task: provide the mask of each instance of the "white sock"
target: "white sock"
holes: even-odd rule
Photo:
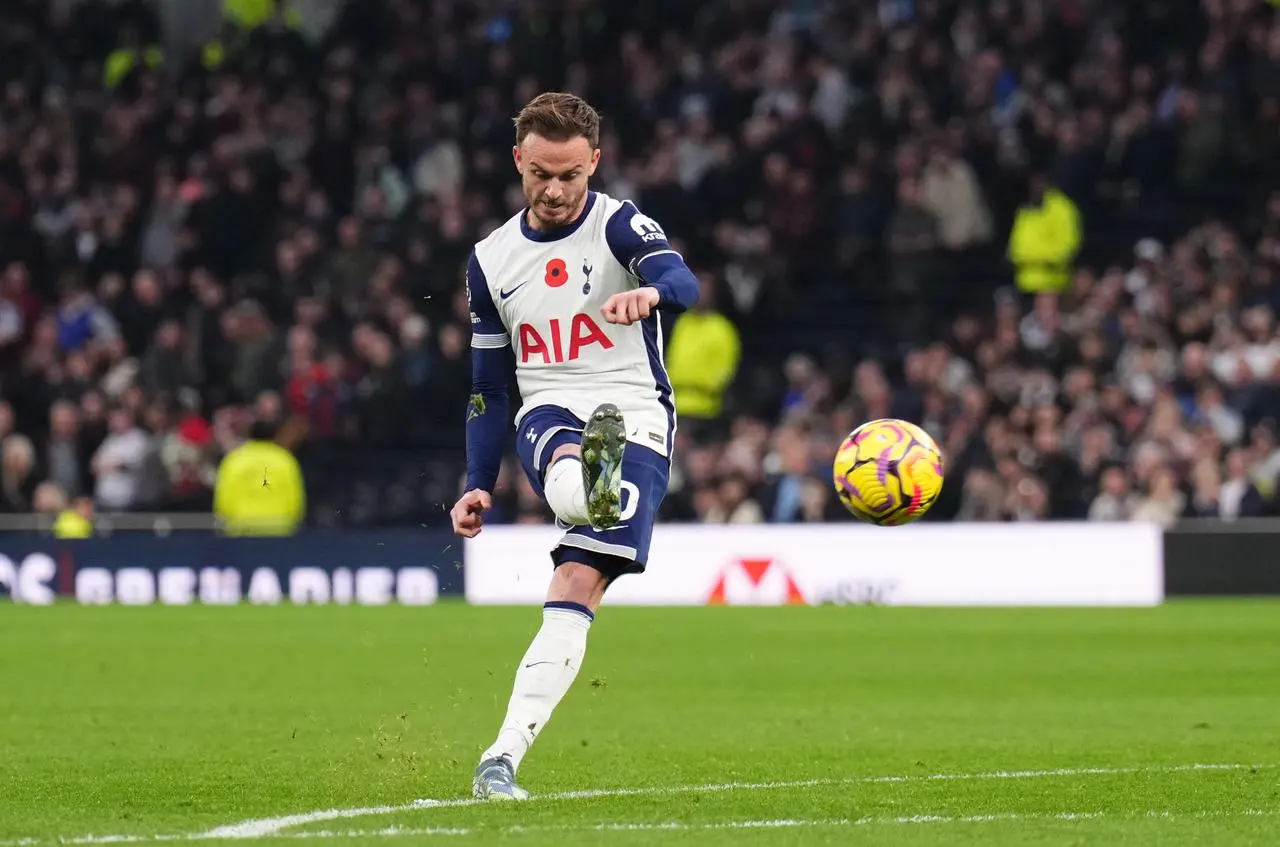
[[[587,607],[571,602],[548,602],[544,607],[543,623],[517,669],[513,691],[504,721],[494,744],[482,754],[481,760],[508,755],[513,768],[517,768],[529,748],[576,677],[585,654],[588,631],[595,616]]]
[[[572,525],[589,525],[586,503],[586,494],[583,483],[581,460],[575,456],[563,456],[553,462],[547,472],[544,484],[544,491],[547,503],[562,522]]]

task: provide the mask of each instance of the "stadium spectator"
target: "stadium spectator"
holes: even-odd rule
[[[16,418],[12,407],[7,401],[0,400],[0,442],[15,432]]]
[[[92,452],[82,437],[79,411],[73,402],[63,399],[53,403],[49,411],[49,431],[44,450],[44,465],[48,480],[57,486],[64,496],[78,497],[89,490],[88,482],[91,477],[90,459]]]
[[[994,236],[994,226],[989,209],[972,166],[962,158],[955,157],[944,143],[939,143],[932,148],[920,182],[920,203],[937,219],[941,244],[948,252],[961,253],[987,243]]]
[[[740,476],[728,475],[707,491],[706,501],[700,510],[703,522],[723,524],[757,524],[764,521],[764,514],[759,504],[751,497],[749,484]]]
[[[78,351],[92,342],[106,342],[119,336],[118,320],[100,303],[93,293],[73,278],[67,282],[57,312],[57,339],[59,348],[64,352]]]
[[[96,479],[94,495],[96,503],[100,508],[108,510],[128,510],[138,503],[144,480],[144,467],[149,455],[150,445],[148,436],[137,424],[134,411],[126,406],[119,406],[111,409],[107,416],[107,433],[91,459],[91,467]]]
[[[1226,460],[1225,479],[1221,482],[1218,493],[1218,517],[1227,520],[1231,520],[1247,515],[1247,509],[1256,510],[1259,497],[1256,487],[1249,480],[1249,459],[1246,452],[1240,448],[1229,452]]]
[[[0,443],[0,508],[9,513],[23,513],[31,510],[33,506],[33,496],[37,486],[35,449],[30,439],[21,434],[16,433],[6,436]]]
[[[676,400],[676,409],[681,421],[704,427],[720,419],[723,412],[724,396],[737,372],[741,357],[741,344],[738,331],[731,320],[718,310],[716,279],[710,271],[699,271],[698,275],[701,286],[700,300],[695,307],[679,315],[675,321],[666,353],[666,363]]]
[[[693,521],[739,500],[739,480],[769,520],[813,519],[831,445],[857,421],[891,414],[920,420],[943,443],[950,467],[936,518],[1132,517],[1139,491],[1147,513],[1256,515],[1280,512],[1273,498],[1280,461],[1269,421],[1280,417],[1277,275],[1280,271],[1280,119],[1276,13],[1270,6],[1171,0],[1156,15],[1147,4],[882,4],[666,3],[494,12],[487,3],[346,3],[324,34],[298,9],[264,0],[236,0],[224,30],[202,34],[202,53],[156,55],[162,11],[146,3],[77,5],[64,17],[40,2],[3,5],[4,142],[0,146],[0,440],[17,430],[35,446],[34,481],[54,480],[70,496],[102,487],[92,463],[117,405],[140,421],[146,447],[133,507],[209,508],[213,469],[256,419],[271,423],[306,467],[313,522],[420,523],[439,519],[430,506],[455,496],[468,380],[461,272],[471,243],[520,207],[505,160],[511,113],[532,90],[569,86],[602,105],[606,120],[599,188],[635,200],[688,242],[677,248],[720,283],[716,309],[735,330],[742,355],[724,382],[717,427],[701,428],[680,362],[683,327],[671,337],[670,359],[684,422],[666,514]],[[497,519],[539,520],[515,487]]]
[[[1043,172],[1032,172],[1027,181],[1027,197],[1016,213],[1008,245],[1009,260],[1013,264],[1018,288],[1026,294],[1063,294],[1074,277],[1073,262],[1080,248],[1082,232],[1077,206],[1065,193],[1051,185]]]
[[[1148,483],[1147,495],[1136,506],[1131,516],[1132,520],[1155,523],[1165,527],[1172,526],[1184,512],[1186,496],[1178,490],[1175,478],[1171,469],[1161,466],[1153,472]]]
[[[0,300],[0,350],[10,349],[21,342],[26,332],[25,320],[20,306],[7,296],[2,296]]]
[[[271,425],[263,422],[256,422],[252,426],[248,440],[227,452],[218,468],[214,493],[213,510],[224,532],[230,535],[276,536],[294,534],[305,516],[306,495],[303,477],[297,461],[289,451],[275,443],[276,433]]]
[[[94,532],[94,510],[93,501],[86,497],[77,498],[70,506],[64,506],[57,512],[51,529],[55,537],[65,539],[83,539],[92,537]],[[51,505],[56,503],[58,499],[51,499]],[[56,492],[60,496],[62,492]]]
[[[936,298],[937,277],[940,269],[941,227],[938,216],[925,205],[918,179],[907,175],[898,184],[897,207],[890,220],[887,235],[889,252],[892,256],[890,311],[899,317],[894,326],[897,337],[908,339],[920,338],[928,332],[927,316]]]

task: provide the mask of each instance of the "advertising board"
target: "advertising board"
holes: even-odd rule
[[[171,605],[248,603],[271,605],[283,603],[381,605],[393,602],[414,605],[433,604],[440,593],[461,593],[461,550],[448,532],[429,530],[305,534],[288,538],[224,538],[201,532],[182,532],[166,537],[137,533],[68,542],[29,534],[0,534],[0,596],[32,605],[50,604],[61,597],[85,604]]]
[[[885,528],[848,524],[809,526],[662,526],[656,531],[646,574],[621,578],[609,591],[608,603],[654,605],[876,604],[930,606],[1149,606],[1163,600],[1162,541],[1160,530],[1151,524],[943,524]],[[548,555],[560,533],[548,527],[491,527],[465,545],[465,591],[469,602],[479,604],[542,603],[551,569]]]

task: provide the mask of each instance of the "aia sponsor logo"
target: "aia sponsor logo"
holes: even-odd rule
[[[714,584],[707,598],[708,605],[806,605],[807,601],[796,581],[782,564],[771,558],[739,559],[724,569]]]
[[[545,365],[566,363],[578,359],[587,348],[597,345],[603,350],[613,349],[614,344],[589,314],[579,313],[572,316],[567,325],[559,318],[551,319],[547,324],[540,327],[527,323],[520,324],[517,333],[520,349],[520,364],[526,364],[539,360]]]

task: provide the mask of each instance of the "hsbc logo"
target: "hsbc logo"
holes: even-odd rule
[[[804,605],[808,602],[794,578],[780,562],[771,558],[739,559],[724,569],[708,594],[706,602],[710,605]]]

